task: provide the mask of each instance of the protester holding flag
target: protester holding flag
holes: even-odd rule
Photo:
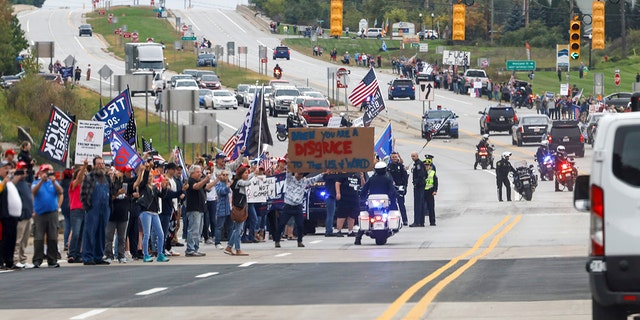
[[[374,68],[370,68],[369,72],[365,76],[361,81],[354,89],[348,97],[351,103],[356,106],[361,105],[363,101],[367,101],[365,113],[363,116],[364,127],[368,127],[376,116],[386,108],[379,87]]]
[[[82,241],[82,258],[85,265],[108,265],[110,262],[103,260],[105,245],[106,229],[111,209],[110,202],[111,187],[112,183],[107,171],[103,158],[96,156],[93,160],[93,168],[85,177],[82,184],[81,197],[83,207],[86,211],[85,222]]]

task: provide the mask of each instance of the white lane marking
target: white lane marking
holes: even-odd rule
[[[275,255],[275,257],[282,257],[290,255],[292,253],[282,253]]]
[[[493,175],[495,176],[496,174],[493,170],[489,169],[484,169],[483,171]]]
[[[316,244],[321,242],[324,240],[313,240],[315,241],[311,241],[310,244]]]
[[[240,30],[244,33],[246,33],[248,32],[241,27],[234,21],[232,19],[222,12],[222,10],[218,9],[218,12],[226,18],[234,25]]]
[[[86,51],[84,47],[80,42],[78,38],[79,37],[74,36],[74,38],[83,51]]]
[[[156,287],[158,288],[153,288],[148,290],[136,293],[136,295],[148,295],[162,291],[168,289],[167,287]]]
[[[210,273],[206,273],[195,276],[197,278],[205,278],[219,274],[219,272],[208,272]]]
[[[192,26],[196,28],[197,30],[201,30],[200,29],[197,25],[191,18],[191,17],[187,15],[187,19],[191,22]]]
[[[86,319],[93,316],[97,315],[104,312],[108,310],[109,309],[96,309],[89,311],[71,318],[69,319],[74,320],[79,320]]]
[[[237,128],[229,124],[224,122],[217,119],[216,121],[221,124],[226,126],[232,129],[234,132],[237,131]]]
[[[256,261],[250,261],[252,262],[247,262],[240,265],[237,267],[247,267],[257,263]]]

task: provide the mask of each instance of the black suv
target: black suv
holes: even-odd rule
[[[584,145],[585,139],[578,125],[578,121],[570,120],[557,120],[552,123],[551,128],[546,137],[549,143],[549,148],[555,151],[559,145],[564,146],[568,154],[575,154],[576,157],[584,157],[585,150]]]
[[[305,218],[304,223],[305,234],[314,234],[316,227],[325,225],[326,215],[326,200],[329,195],[325,187],[324,182],[319,182],[308,188],[307,188],[304,200],[304,214]]]
[[[480,126],[480,134],[488,134],[492,131],[503,132],[508,132],[512,135],[512,126],[519,121],[515,111],[511,106],[502,105],[487,106],[484,111],[478,111],[482,115],[479,122]]]
[[[81,36],[84,34],[89,35],[91,38],[92,34],[92,26],[89,24],[83,24],[79,26],[79,36]]]

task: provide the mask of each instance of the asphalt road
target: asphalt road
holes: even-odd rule
[[[239,319],[296,317],[303,319],[345,318],[350,319],[516,319],[587,319],[590,313],[589,294],[584,266],[588,236],[588,215],[572,209],[572,194],[553,192],[553,182],[541,182],[529,203],[514,195],[514,202],[497,202],[494,171],[473,169],[474,146],[479,139],[478,112],[488,105],[488,101],[438,90],[432,104],[452,109],[459,114],[460,139],[436,138],[425,148],[419,130],[423,105],[420,101],[387,101],[387,110],[374,123],[378,135],[388,120],[392,121],[396,148],[408,164],[411,151],[434,154],[440,180],[440,189],[436,198],[437,227],[404,228],[384,246],[376,246],[372,239],[363,239],[363,246],[354,246],[351,238],[305,237],[305,249],[294,248],[295,242],[283,242],[283,249],[275,250],[272,242],[242,245],[250,257],[229,257],[209,246],[202,246],[208,256],[201,259],[178,257],[163,265],[134,262],[125,266],[89,267],[63,264],[62,268],[0,273],[0,292],[20,287],[0,305],[0,319],[22,319],[49,313],[53,319],[172,318],[200,319],[205,318]],[[77,26],[81,20],[82,7],[70,6],[67,10],[51,5],[44,9],[21,14],[19,18],[31,41],[56,41],[56,57],[62,59],[73,53],[81,64],[91,63],[94,72],[105,63],[118,74],[124,73],[123,64],[106,53],[97,37],[77,39]],[[228,8],[195,8],[173,12],[197,26],[198,34],[221,44],[231,41],[249,48],[249,68],[257,70],[257,45],[279,45],[280,38],[264,32]],[[299,85],[310,85],[323,92],[327,91],[326,69],[335,65],[293,52],[291,61],[278,60],[286,78]],[[490,141],[497,146],[496,156],[505,151],[513,152],[512,160],[532,160],[537,146],[514,147],[508,134],[491,134]],[[231,127],[240,125],[246,109],[216,111],[218,117]],[[591,149],[587,147],[586,157],[577,159],[579,171],[589,173]],[[364,76],[366,69],[352,66],[350,89]],[[383,71],[377,73],[383,95],[387,91],[386,83],[396,76]],[[272,155],[285,154],[287,145],[277,141],[270,150]],[[409,192],[407,199],[409,222],[413,221],[413,193]],[[142,297],[135,294],[159,287],[168,288]],[[87,84],[97,89],[99,83],[97,77]],[[270,127],[285,119],[269,118]],[[210,272],[219,272],[204,278],[194,277]],[[221,137],[224,142],[230,133],[226,128]],[[349,107],[352,118],[360,115]],[[536,111],[518,110],[519,115]],[[36,28],[45,22],[48,28]]]

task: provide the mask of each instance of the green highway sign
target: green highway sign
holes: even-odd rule
[[[411,47],[414,48],[418,48],[420,47],[420,43],[411,43]]]
[[[182,40],[187,41],[195,41],[196,39],[196,37],[194,36],[186,36],[182,37]]]
[[[579,59],[579,53],[575,52],[571,53],[571,57],[574,61],[575,60]]]
[[[507,60],[506,63],[506,69],[510,71],[528,71],[535,70],[536,68],[536,62],[533,60]]]

